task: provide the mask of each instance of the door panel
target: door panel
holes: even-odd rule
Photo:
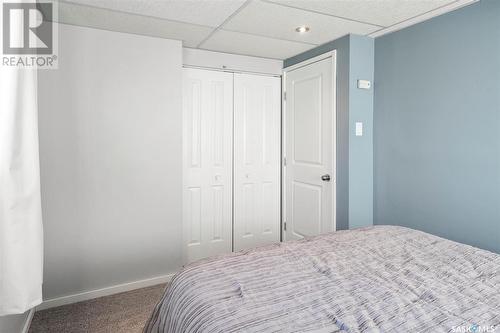
[[[213,202],[213,215],[212,232],[212,236],[211,241],[219,241],[223,239],[224,213],[224,186],[212,186]]]
[[[293,112],[294,136],[294,151],[293,158],[296,163],[321,164],[322,150],[321,152],[322,132],[322,111],[321,98],[322,86],[321,73],[310,77],[297,80],[294,84],[294,101],[295,103]]]
[[[240,74],[235,74],[234,81],[234,177],[234,249],[239,250],[279,241],[280,223],[280,156],[281,82],[279,78]]]
[[[183,69],[183,149],[184,153],[183,194],[184,241],[187,248],[185,261],[189,262],[209,256],[232,251],[232,164],[233,74],[195,69]]]
[[[189,233],[188,240],[188,245],[199,245],[201,238],[201,201],[201,189],[198,187],[192,187],[187,189],[188,192],[187,197],[187,207],[189,207],[188,214],[187,218],[190,223]]]
[[[286,138],[285,153],[287,164],[285,169],[286,215],[285,240],[297,239],[335,230],[335,209],[334,194],[335,188],[334,153],[335,149],[334,102],[335,90],[334,71],[335,58],[330,57],[290,71],[286,73],[286,90],[287,98],[286,103],[285,128]],[[321,179],[323,175],[328,175],[331,180]]]
[[[322,214],[321,210],[322,202],[322,187],[314,185],[298,182],[294,182],[292,187],[293,205],[292,204],[294,218],[291,230],[294,237],[301,238],[307,236],[317,235],[321,233],[321,220]]]
[[[255,183],[243,183],[242,199],[244,207],[242,217],[244,226],[242,234],[241,232],[241,237],[246,238],[251,238],[255,237],[255,232],[253,225],[255,221],[255,197],[256,193],[255,189],[256,185]],[[235,232],[237,229],[240,233],[238,222],[238,228],[235,227]],[[239,198],[234,201],[239,202]]]

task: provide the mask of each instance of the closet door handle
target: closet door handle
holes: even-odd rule
[[[321,180],[324,181],[325,181],[329,182],[330,180],[330,175],[326,174],[322,176],[321,175]]]

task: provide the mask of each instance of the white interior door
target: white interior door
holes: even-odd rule
[[[232,178],[233,84],[233,74],[229,73],[195,69],[183,69],[183,78],[183,208],[184,243],[187,248],[184,252],[186,262],[226,252],[232,252]]]
[[[280,185],[281,89],[281,78],[242,74],[234,74],[234,249],[239,250],[279,241],[280,221]]]
[[[285,132],[286,160],[285,174],[286,210],[285,239],[290,240],[319,234],[335,230],[335,173],[334,169],[335,147],[335,55],[333,52],[332,56],[286,72]]]

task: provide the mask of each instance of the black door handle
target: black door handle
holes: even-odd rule
[[[324,181],[330,181],[330,175],[326,174],[322,176],[321,175],[321,180]]]

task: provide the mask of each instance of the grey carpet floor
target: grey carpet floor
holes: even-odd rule
[[[124,333],[140,333],[153,310],[156,304],[161,299],[165,284],[154,286],[86,301],[36,312],[33,318],[29,333],[113,333],[117,332]]]

